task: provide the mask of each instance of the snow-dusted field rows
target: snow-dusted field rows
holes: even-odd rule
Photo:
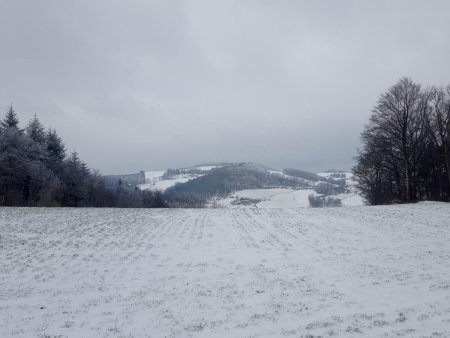
[[[358,337],[367,336],[450,337],[450,204],[424,203],[416,205],[319,209],[120,210],[114,209],[0,209],[0,337],[189,337],[274,337],[327,336]]]

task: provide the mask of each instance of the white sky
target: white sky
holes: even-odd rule
[[[277,168],[292,167],[313,170],[351,167],[359,142],[359,136],[379,95],[404,75],[424,85],[445,85],[450,83],[450,1],[151,1],[42,1],[0,0],[0,109],[6,110],[10,103],[14,104],[23,125],[36,113],[44,124],[56,128],[70,151],[76,150],[89,165],[106,173],[124,173],[150,169],[186,166],[205,161],[253,161]]]

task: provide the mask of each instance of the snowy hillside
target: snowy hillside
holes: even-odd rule
[[[182,173],[168,177],[163,176],[168,171],[159,171],[161,170],[153,171],[145,171],[145,184],[138,185],[139,188],[145,190],[155,190],[164,191],[178,183],[185,183],[193,179],[203,176],[207,172],[219,166],[201,166],[203,165],[190,168],[181,169]]]
[[[327,178],[337,178],[336,176],[340,174],[343,175],[348,192],[343,194],[336,194],[334,197],[341,199],[344,206],[360,206],[364,204],[363,198],[362,197],[357,190],[356,186],[357,182],[355,181],[352,173],[348,172],[344,172],[328,171],[330,172],[318,173],[318,175]]]
[[[242,190],[232,193],[228,197],[220,199],[212,199],[209,205],[211,207],[227,207],[231,208],[242,207],[273,208],[288,208],[309,207],[308,197],[310,194],[317,195],[317,193],[312,189],[297,189],[281,188],[273,188],[269,189],[250,189]]]
[[[308,199],[309,195],[320,196],[314,189],[317,185],[323,183],[314,181],[304,180],[311,187],[302,189],[294,188],[279,188],[257,189],[250,189],[240,190],[232,193],[228,196],[224,198],[215,198],[210,201],[209,207],[225,207],[229,208],[244,207],[271,208],[298,208],[310,206]],[[347,192],[335,194],[329,194],[330,197],[341,199],[343,206],[359,206],[363,205],[363,200],[357,191],[355,186],[356,182],[352,180],[352,174],[347,172],[343,172]],[[332,180],[333,171],[328,173],[319,173],[318,175]],[[271,170],[270,172],[275,175],[279,175],[285,177],[292,177],[281,172]]]
[[[200,165],[188,168],[164,171],[149,171],[145,173],[146,183],[138,186],[142,189],[157,190],[168,192],[168,196],[176,197],[178,195],[193,195],[208,199],[206,205],[210,207],[247,207],[270,208],[286,208],[309,207],[308,195],[327,196],[341,200],[343,206],[361,206],[363,202],[356,189],[351,173],[334,171],[316,174],[296,169],[288,169],[281,171],[273,170],[257,164],[249,163],[227,163],[212,165]],[[319,187],[326,187],[327,193],[322,192]]]
[[[349,337],[449,337],[450,289],[450,203],[422,203],[414,205],[372,207],[280,209],[88,209],[0,208],[0,337],[311,337],[326,336]]]

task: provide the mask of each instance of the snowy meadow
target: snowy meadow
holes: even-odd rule
[[[427,202],[411,205],[310,209],[261,209],[251,208],[229,209],[120,209],[0,208],[0,337],[310,337],[327,336],[356,337],[450,337],[450,204]]]

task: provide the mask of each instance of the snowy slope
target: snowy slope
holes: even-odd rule
[[[311,189],[268,188],[270,189],[247,189],[238,191],[231,194],[225,198],[213,198],[207,206],[216,208],[220,207],[235,208],[249,207],[264,208],[302,208],[310,206],[308,198],[311,194],[315,196],[319,195],[315,190]],[[342,201],[342,206],[361,206],[364,204],[361,196],[359,195],[354,186],[348,186],[349,192],[345,193],[330,195],[330,197],[337,198]],[[246,204],[245,202],[250,199],[253,202]],[[241,198],[244,203],[238,203]]]
[[[208,206],[213,207],[247,207],[270,208],[288,208],[309,207],[308,195],[318,195],[313,189],[316,185],[324,183],[319,181],[313,181],[288,175],[280,171],[265,168],[264,166],[256,164],[246,164],[258,170],[262,170],[272,175],[297,182],[301,182],[306,188],[300,189],[296,186],[279,188],[249,189],[235,191],[225,197],[214,197],[209,200]],[[187,172],[167,178],[163,176],[166,171],[149,171],[145,173],[146,177],[146,183],[138,186],[142,189],[157,190],[164,191],[178,183],[185,183],[205,175],[211,170],[220,167],[220,165],[200,165],[180,170]],[[356,206],[363,205],[363,200],[356,190],[355,183],[352,179],[351,173],[345,173],[348,192],[330,196],[341,199],[343,206]],[[317,174],[326,178],[332,178],[333,172]],[[189,170],[195,170],[195,173],[189,173]],[[238,166],[241,164],[229,164],[226,165],[233,165]],[[234,177],[230,177],[231,182]]]
[[[145,177],[146,183],[138,185],[139,188],[143,190],[155,190],[164,191],[178,183],[185,183],[189,181],[198,177],[203,176],[202,174],[184,174],[176,175],[172,177],[168,178],[162,177],[166,171],[155,170],[157,171],[145,171]],[[199,167],[183,168],[186,170],[190,170],[195,169],[199,171],[206,172],[213,169],[218,166],[197,166]]]
[[[450,232],[449,225],[450,203],[423,203],[414,205],[310,209],[211,209],[189,210],[0,208],[0,337],[304,337],[308,336],[367,337],[450,337]]]
[[[272,208],[288,208],[309,207],[308,197],[310,194],[317,195],[317,193],[312,189],[299,189],[277,188],[270,189],[247,189],[238,191],[231,194],[227,197],[222,199],[214,199],[210,204],[211,207],[228,207],[232,208],[243,207]],[[239,199],[249,199],[254,200],[254,203],[248,204],[239,203]]]
[[[201,175],[177,175],[173,177],[169,178],[164,178],[163,180],[162,174],[161,176],[153,179],[153,180],[146,183],[138,186],[140,189],[147,190],[155,190],[164,191],[178,183],[183,183],[188,182],[188,181],[200,176]]]
[[[362,197],[359,193],[356,187],[357,183],[354,178],[353,174],[350,172],[340,172],[345,175],[345,179],[346,185],[349,191],[348,193],[334,195],[333,197],[341,199],[343,206],[359,206],[364,205],[364,201]],[[317,175],[327,178],[332,178],[333,171],[329,172],[325,172],[319,173]]]

